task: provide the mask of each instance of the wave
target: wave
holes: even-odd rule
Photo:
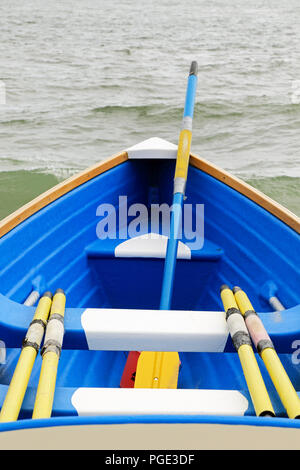
[[[227,101],[219,102],[209,101],[207,102],[199,102],[195,104],[195,118],[200,117],[207,119],[250,118],[254,117],[260,119],[266,116],[275,116],[291,114],[293,118],[300,117],[300,104],[286,103],[272,103],[264,102],[247,103],[246,101],[238,102]],[[109,105],[96,107],[91,109],[91,113],[118,114],[125,114],[130,115],[134,114],[141,115],[159,115],[163,117],[174,118],[182,115],[182,107],[169,105],[159,102],[155,102],[150,104],[137,106],[123,105]]]

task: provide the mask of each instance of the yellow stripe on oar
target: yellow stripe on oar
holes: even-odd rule
[[[190,152],[192,137],[192,132],[186,129],[182,129],[180,133],[179,140],[177,157],[175,173],[175,178],[184,178],[186,181],[188,171]]]
[[[23,347],[6,396],[0,414],[0,422],[9,422],[17,420],[24,398],[34,363],[43,337],[46,323],[49,315],[52,299],[52,294],[47,292],[41,297],[23,343]]]
[[[258,365],[251,345],[251,341],[242,315],[238,308],[238,306],[231,290],[226,284],[221,287],[221,297],[226,315],[226,320],[233,343],[237,351],[251,398],[257,416],[276,416],[265,385]]]
[[[64,332],[64,315],[66,298],[62,289],[58,289],[54,296],[49,320],[46,331],[44,344],[41,352],[43,359],[39,381],[32,418],[34,419],[50,418],[52,410],[55,389],[58,363],[61,351]]]
[[[276,352],[273,344],[261,320],[255,311],[246,293],[236,286],[234,289],[235,298],[240,310],[245,317],[245,321],[251,337],[266,367],[274,385],[278,393],[282,403],[286,410],[289,418],[300,418],[300,400],[295,389],[288,376]]]
[[[143,351],[140,355],[138,360],[134,388],[158,388],[177,389],[178,375],[180,363],[179,354],[176,352],[159,352]]]

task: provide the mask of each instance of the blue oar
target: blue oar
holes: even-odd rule
[[[197,83],[197,62],[192,62],[188,81],[183,119],[182,124],[182,129],[180,133],[174,183],[173,208],[171,215],[170,234],[168,242],[165,263],[162,290],[161,296],[160,309],[166,310],[170,309],[172,297],[179,235],[181,226],[181,216],[189,163],[190,150],[192,137],[192,123]]]
[[[161,310],[169,310],[171,306],[178,246],[178,239],[181,231],[182,209],[185,191],[189,161],[192,136],[192,123],[197,83],[197,75],[198,69],[197,62],[193,61],[190,68],[190,72],[188,80],[182,126],[179,138],[174,184],[173,203],[170,226],[170,236],[168,240],[167,250],[165,262],[160,307]],[[180,362],[178,352],[142,352],[138,360],[135,382],[135,388],[177,388],[178,374]]]

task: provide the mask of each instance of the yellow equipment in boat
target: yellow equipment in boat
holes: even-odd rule
[[[159,388],[176,389],[177,387],[179,369],[180,363],[178,352],[159,352],[143,351],[140,355],[138,360],[134,388]]]
[[[8,422],[17,420],[24,398],[34,363],[42,341],[52,301],[52,295],[50,292],[46,292],[40,299],[38,304],[32,321],[29,327],[23,343],[23,347],[3,404],[0,415],[0,422]]]
[[[231,290],[226,284],[221,287],[221,297],[226,314],[226,319],[231,337],[234,345],[238,353],[241,364],[252,401],[257,416],[275,416],[274,410],[271,402],[258,365],[251,345],[251,341],[243,318]]]
[[[246,293],[238,287],[233,288],[236,301],[243,315],[244,315],[246,324],[251,337],[267,369],[269,374],[290,419],[300,418],[300,400],[276,352],[273,344],[261,320],[255,311]]]
[[[65,295],[62,289],[57,289],[57,290],[54,296],[49,319],[46,331],[44,344],[41,353],[43,358],[39,382],[36,396],[32,418],[34,419],[49,418],[51,417],[56,380],[58,364],[62,346],[64,331],[64,320],[65,304],[66,300]]]

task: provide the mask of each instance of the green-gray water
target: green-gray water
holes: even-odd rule
[[[0,4],[0,79],[6,90],[6,104],[0,104],[0,218],[68,176],[114,153],[151,136],[157,136],[176,142],[180,128],[187,73],[190,61],[194,59],[199,62],[199,81],[193,131],[193,151],[249,182],[300,216],[300,1],[261,0],[165,1],[122,1],[109,2],[93,0],[81,1],[11,0]]]

